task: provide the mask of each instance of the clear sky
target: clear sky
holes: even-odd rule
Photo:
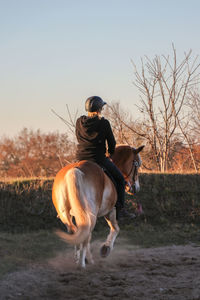
[[[178,56],[192,48],[194,55],[200,54],[200,0],[102,0],[0,0],[0,136],[6,135],[11,136],[15,135],[24,127],[35,129],[39,128],[44,132],[58,131],[63,132],[68,128],[51,111],[51,107],[59,114],[65,117],[67,113],[66,104],[68,104],[72,114],[78,108],[80,114],[84,113],[84,103],[86,98],[92,95],[99,95],[107,102],[119,101],[124,108],[136,113],[135,105],[138,100],[138,93],[133,85],[134,75],[131,59],[140,67],[140,58],[146,55],[153,58],[155,54],[172,54],[172,42],[174,43]]]

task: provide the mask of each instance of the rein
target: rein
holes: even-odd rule
[[[124,178],[127,186],[129,187],[129,190],[126,191],[128,194],[133,195],[136,193],[135,188],[135,179],[136,175],[139,165],[139,163],[135,160],[134,160],[130,171]],[[131,175],[132,171],[133,172],[133,174],[132,178],[133,182],[134,188],[133,188],[129,178],[130,174]],[[134,172],[133,171],[133,167],[134,168]]]
[[[134,159],[130,172],[128,173],[129,174],[124,177],[125,180],[128,179],[132,172],[134,167],[135,167],[134,171],[133,178],[135,178],[136,172],[139,165],[137,161],[135,160]]]

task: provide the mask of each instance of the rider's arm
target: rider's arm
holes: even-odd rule
[[[105,126],[106,138],[108,146],[108,152],[111,156],[114,153],[116,144],[115,138],[113,134],[111,126],[109,121],[105,119],[104,122],[105,120]]]

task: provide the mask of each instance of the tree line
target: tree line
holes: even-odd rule
[[[43,133],[39,129],[35,131],[24,128],[16,137],[12,138],[5,137],[0,140],[0,178],[15,177],[48,177],[55,176],[56,172],[65,165],[73,160],[74,144],[69,139],[68,134],[61,134],[57,132],[51,133]]]
[[[145,57],[141,60],[141,65],[138,69],[133,61],[134,75],[134,84],[137,88],[139,93],[140,99],[137,106],[138,112],[138,118],[134,119],[130,111],[125,111],[120,102],[114,102],[106,106],[104,114],[110,121],[113,128],[114,134],[118,143],[127,143],[135,147],[145,144],[145,149],[142,154],[143,166],[143,171],[160,172],[199,172],[200,168],[200,113],[199,70],[200,64],[197,57],[193,57],[191,50],[185,54],[183,60],[178,60],[176,50],[172,44],[172,56],[156,56],[152,59]],[[68,117],[65,119],[59,116],[66,124],[66,134],[60,134],[59,132],[49,133],[43,133],[39,129],[35,131],[24,128],[16,137],[12,138],[5,137],[0,139],[0,177],[33,177],[42,176],[46,177],[55,176],[58,170],[69,162],[73,162],[75,158],[75,150],[76,144],[70,137],[71,132],[74,132],[74,123],[73,118],[68,108]]]

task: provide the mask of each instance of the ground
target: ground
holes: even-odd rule
[[[99,254],[101,243],[97,240],[92,243],[92,248],[95,261],[95,265],[87,265],[85,270],[78,269],[74,263],[73,258],[73,248],[69,247],[52,258],[42,263],[35,263],[23,269],[8,274],[3,277],[0,283],[0,299],[17,299],[21,300],[44,299],[50,300],[75,299],[81,300],[88,299],[109,299],[156,300],[200,300],[200,247],[196,244],[191,244],[183,246],[169,246],[153,248],[141,248],[131,245],[125,240],[119,237],[113,251],[106,259],[101,258]]]

